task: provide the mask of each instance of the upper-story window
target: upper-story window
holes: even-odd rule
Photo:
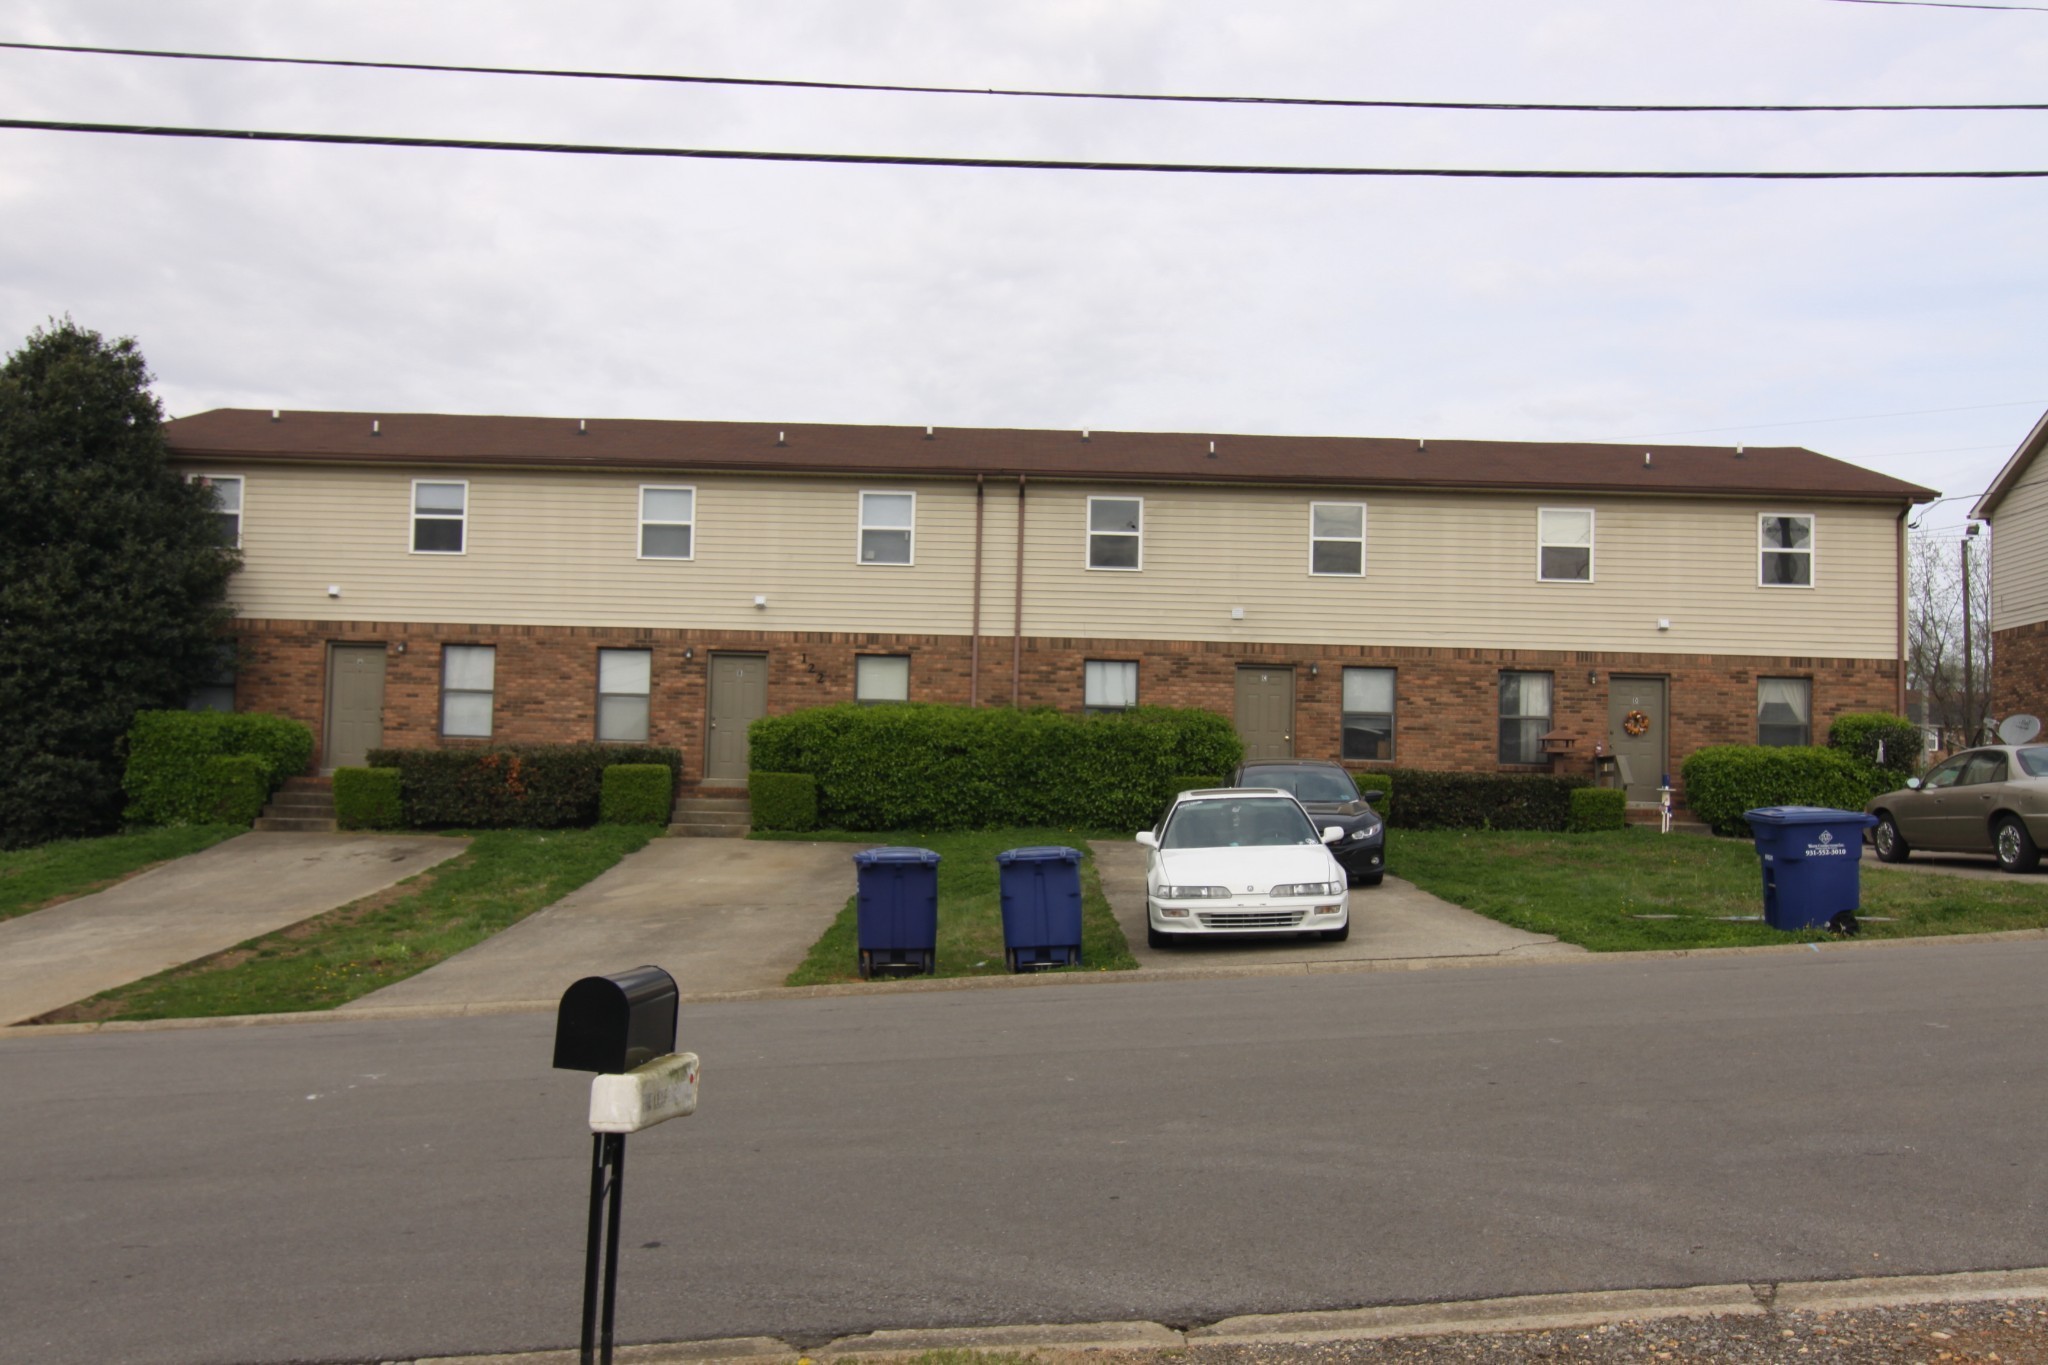
[[[442,733],[449,736],[486,737],[491,736],[494,692],[495,646],[447,645],[442,650]]]
[[[1365,554],[1366,504],[1311,502],[1310,572],[1316,575],[1363,576],[1365,572]]]
[[[861,492],[860,497],[860,563],[878,565],[908,565],[913,564],[915,507],[915,494],[911,492]]]
[[[420,553],[463,553],[465,544],[467,481],[441,482],[414,480],[412,487],[412,510],[413,518],[412,551]]]
[[[1759,542],[1760,552],[1759,583],[1763,586],[1812,586],[1814,582],[1814,519],[1812,515],[1767,513],[1759,517]]]
[[[596,737],[599,741],[643,743],[649,739],[652,651],[645,649],[599,649],[598,654],[598,687]]]
[[[1084,662],[1084,709],[1087,714],[1119,713],[1136,707],[1138,700],[1138,663],[1134,661],[1108,661],[1090,660]]]
[[[1594,525],[1595,517],[1593,509],[1543,508],[1539,510],[1539,580],[1549,582],[1593,582]]]
[[[221,543],[228,548],[240,548],[243,505],[243,477],[237,476],[200,474],[191,476],[191,481],[210,492],[213,503],[213,513],[219,532]]]
[[[855,700],[863,704],[874,704],[890,702],[905,702],[909,701],[910,661],[909,656],[872,656],[857,656],[855,667]]]
[[[694,557],[694,488],[673,486],[641,486],[640,491],[640,558],[688,559]]]
[[[1090,569],[1135,570],[1142,569],[1142,540],[1143,500],[1139,498],[1105,497],[1091,496],[1088,500],[1088,546],[1087,565]]]

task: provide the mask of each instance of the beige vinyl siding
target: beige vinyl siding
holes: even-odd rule
[[[1896,509],[1708,500],[1438,494],[1032,483],[1028,493],[1024,631],[1036,636],[1893,658],[1895,653]],[[244,568],[230,588],[238,612],[256,618],[967,635],[973,616],[975,490],[972,482],[694,474],[686,478],[485,470],[250,467],[245,473]],[[999,638],[1014,630],[1017,494],[1014,479],[986,485],[981,632]],[[1537,508],[1568,505],[1596,509],[1595,583],[1537,582]],[[1815,588],[1759,588],[1757,515],[1768,510],[1816,516]],[[638,490],[644,482],[696,486],[694,560],[639,560]],[[917,493],[914,563],[906,568],[857,563],[859,493],[865,489]],[[1367,503],[1365,578],[1311,576],[1308,504],[1321,500]],[[1086,504],[1089,494],[1144,498],[1143,571],[1086,569]],[[410,496],[414,478],[468,481],[465,554],[411,554]]]
[[[1992,523],[1992,629],[2004,631],[2048,619],[2048,459],[2037,458],[1997,507]]]

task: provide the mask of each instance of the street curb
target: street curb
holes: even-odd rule
[[[619,1347],[614,1356],[623,1365],[742,1365],[769,1357],[818,1361],[899,1358],[940,1349],[1020,1352],[1177,1351],[1204,1345],[1304,1344],[1388,1338],[1419,1338],[1593,1327],[1617,1323],[1714,1316],[1763,1317],[1794,1311],[1831,1311],[2006,1299],[2048,1299],[2048,1267],[1935,1275],[1563,1293],[1449,1302],[1402,1304],[1345,1310],[1236,1316],[1183,1331],[1150,1321],[888,1330],[845,1336],[806,1351],[778,1338],[751,1337]],[[524,1353],[420,1358],[411,1365],[575,1365],[574,1349]]]
[[[804,999],[869,997],[914,993],[1183,982],[1189,981],[1475,969],[1529,965],[1624,966],[1645,961],[1801,954],[1823,955],[1911,949],[1931,950],[1985,943],[2048,940],[2048,927],[1982,933],[1887,939],[1592,953],[1562,945],[1537,945],[1485,955],[1071,972],[1053,972],[983,977],[897,979],[681,995],[681,1004],[694,1005]],[[459,1018],[554,1012],[560,1002],[549,999],[440,1005],[354,1006],[291,1013],[40,1025],[20,1023],[0,1028],[0,1039],[212,1028],[238,1028],[329,1022]]]

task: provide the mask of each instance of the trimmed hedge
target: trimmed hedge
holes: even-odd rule
[[[211,823],[251,825],[261,813],[270,795],[272,769],[270,759],[256,754],[213,755],[204,761],[203,777],[210,796],[206,819]]]
[[[1153,824],[1184,774],[1227,773],[1242,760],[1242,746],[1228,718],[1201,709],[1145,708],[1110,715],[1075,716],[1046,709],[1020,710],[912,703],[879,707],[841,704],[756,720],[750,729],[752,770],[773,773],[809,773],[817,780],[818,822],[827,827],[864,830],[1077,826],[1138,829]]]
[[[1626,789],[1617,788],[1583,787],[1572,790],[1569,795],[1570,807],[1570,832],[1594,832],[1626,829]]]
[[[404,826],[400,771],[395,768],[342,767],[333,773],[333,793],[338,825],[344,829],[395,829]]]
[[[1375,791],[1381,793],[1381,798],[1373,803],[1375,808],[1384,815],[1390,808],[1392,791],[1394,786],[1391,774],[1385,770],[1347,770],[1355,785],[1362,794]]]
[[[1904,717],[1887,713],[1852,713],[1839,716],[1831,723],[1827,746],[1845,753],[1871,768],[1880,770],[1891,778],[1886,787],[1899,786],[1920,767],[1926,739],[1920,727]],[[1877,760],[1881,746],[1884,757],[1882,764]]]
[[[1746,745],[1722,745],[1699,749],[1685,761],[1682,771],[1687,806],[1721,835],[1749,837],[1751,831],[1742,813],[1749,809],[1782,805],[1804,805],[1860,811],[1872,796],[1890,785],[1889,778],[1838,749],[1812,746],[1769,747]]]
[[[265,763],[263,799],[287,777],[302,773],[311,761],[314,744],[312,731],[300,722],[269,714],[166,710],[138,712],[126,738],[128,760],[122,786],[129,799],[125,817],[132,823],[159,825],[202,823],[216,818],[218,776],[209,769],[209,759],[237,755],[254,756]]]
[[[417,827],[512,828],[553,828],[594,825],[601,814],[603,771],[613,765],[657,764],[670,769],[672,785],[682,770],[680,750],[655,746],[612,744],[567,744],[559,745],[515,745],[452,749],[376,749],[367,756],[371,767],[400,770],[406,824]]]
[[[748,788],[753,828],[767,831],[808,832],[817,828],[818,804],[817,781],[811,774],[755,771],[749,774]]]
[[[611,764],[601,771],[599,822],[604,824],[665,825],[669,821],[674,803],[675,775],[667,765],[655,763]]]
[[[1509,830],[1567,830],[1571,819],[1571,792],[1589,785],[1587,777],[1537,774],[1502,774],[1398,769],[1389,770],[1392,796],[1385,814],[1389,825],[1413,829],[1483,828]]]
[[[1186,791],[1216,788],[1223,785],[1223,780],[1212,776],[1182,775],[1171,778],[1172,795],[1177,795]]]

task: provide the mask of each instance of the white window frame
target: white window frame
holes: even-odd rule
[[[1399,708],[1398,701],[1399,678],[1397,668],[1378,665],[1343,666],[1339,678],[1339,711],[1340,731],[1338,739],[1339,760],[1347,762],[1394,762],[1399,751],[1397,741]],[[1349,755],[1344,752],[1345,737],[1350,729],[1346,723],[1351,716],[1376,717],[1384,714],[1388,723],[1388,754],[1369,758]],[[1388,675],[1389,691],[1389,708],[1384,712],[1351,710],[1346,702],[1347,680],[1354,673],[1384,673]]]
[[[1818,547],[1818,518],[1812,513],[1779,511],[1758,513],[1757,526],[1757,586],[1764,588],[1802,590],[1815,588],[1818,581],[1817,551]],[[1807,547],[1802,550],[1767,546],[1764,542],[1764,528],[1767,521],[1788,518],[1804,519],[1808,524]],[[1764,573],[1764,556],[1768,554],[1793,554],[1806,556],[1808,565],[1808,578],[1806,583],[1774,583],[1766,581]]]
[[[697,488],[693,485],[653,485],[641,484],[638,491],[638,519],[636,533],[636,556],[639,560],[662,562],[687,562],[695,559],[698,542],[695,530],[696,518]],[[650,555],[646,553],[646,530],[648,526],[668,527],[683,526],[689,530],[690,553],[680,555]],[[691,514],[687,521],[648,518],[646,505],[648,492],[677,493],[689,493],[691,501]]]
[[[1139,704],[1140,667],[1138,660],[1084,659],[1084,714],[1120,714],[1137,708]],[[1088,694],[1091,674],[1110,668],[1128,671],[1122,675],[1128,680],[1129,702],[1123,705],[1091,701]]]
[[[913,490],[867,489],[859,493],[858,529],[856,543],[856,563],[861,566],[886,568],[911,567],[915,566],[915,552],[917,493]],[[869,526],[867,519],[867,501],[870,496],[905,497],[910,498],[910,524],[908,528],[893,526]],[[906,557],[903,561],[867,559],[865,555],[865,537],[868,530],[887,531],[905,531],[908,536]]]
[[[597,703],[593,731],[595,743],[647,744],[651,742],[652,726],[652,707],[653,649],[646,647],[599,647],[596,667]],[[646,656],[648,682],[645,691],[605,691],[604,684],[606,655],[635,654]],[[642,732],[637,738],[624,738],[604,733],[606,699],[638,697],[646,703],[645,720]]]
[[[464,643],[452,643],[443,646],[440,673],[440,703],[439,732],[443,737],[488,739],[493,735],[495,727],[495,646]],[[487,651],[491,662],[492,684],[489,690],[472,688],[452,689],[448,683],[449,658],[447,653],[452,649]],[[485,729],[480,733],[450,731],[448,727],[448,702],[451,696],[484,696],[488,702]]]
[[[1537,564],[1537,581],[1547,583],[1590,584],[1595,581],[1597,562],[1597,512],[1593,507],[1538,507]],[[1543,519],[1550,513],[1571,514],[1583,514],[1587,519],[1587,542],[1583,547],[1563,542],[1554,542],[1546,538]],[[1587,569],[1584,577],[1552,577],[1544,574],[1543,559],[1544,550],[1553,547],[1563,549],[1575,549],[1584,548],[1587,552]]]
[[[1813,744],[1813,686],[1811,677],[1795,676],[1758,676],[1757,681],[1757,696],[1755,725],[1757,745],[1767,747],[1796,747],[1783,745],[1777,741],[1766,741],[1763,734],[1764,727],[1763,712],[1764,702],[1763,691],[1766,684],[1796,684],[1803,689],[1805,715],[1804,720],[1804,737],[1798,744],[1808,746]]]
[[[909,654],[865,654],[856,656],[854,698],[857,703],[864,705],[900,704],[910,701],[911,661]],[[877,697],[863,695],[862,686],[863,665],[871,661],[901,662],[902,666],[903,696]]]
[[[233,516],[235,531],[232,541],[223,541],[224,547],[239,550],[242,545],[242,536],[247,507],[247,486],[245,476],[204,472],[194,472],[186,475],[187,482],[196,483],[213,490],[223,484],[233,483],[236,487],[236,507],[232,513],[216,508],[213,513],[216,517]]]
[[[1364,578],[1367,573],[1367,544],[1368,504],[1364,502],[1324,502],[1312,501],[1309,505],[1309,575],[1349,578]],[[1359,532],[1357,536],[1317,536],[1315,528],[1316,511],[1321,508],[1356,509],[1359,519]],[[1345,544],[1354,543],[1358,546],[1359,566],[1356,571],[1317,570],[1315,563],[1316,545],[1324,542]]]
[[[1139,572],[1143,570],[1144,548],[1145,500],[1142,496],[1120,495],[1092,495],[1087,498],[1086,519],[1084,523],[1084,567],[1091,571],[1108,572]],[[1093,508],[1097,502],[1136,503],[1138,511],[1136,532],[1098,532],[1093,529]],[[1135,539],[1138,547],[1137,563],[1133,565],[1099,565],[1094,562],[1094,547],[1097,536],[1120,539]]]
[[[1546,728],[1538,733],[1537,751],[1534,757],[1521,756],[1510,758],[1501,755],[1498,732],[1496,736],[1496,760],[1500,765],[1521,767],[1532,766],[1546,760],[1541,748],[1540,735],[1556,727],[1556,675],[1554,670],[1542,669],[1502,669],[1497,676],[1496,712],[1498,721],[1513,720],[1524,723],[1541,715]],[[1546,681],[1547,711],[1540,713],[1521,711],[1510,714],[1500,709],[1505,689],[1505,680],[1508,676],[1527,677],[1543,677]]]
[[[408,549],[411,554],[446,556],[466,555],[469,544],[467,529],[470,485],[468,479],[426,478],[411,479],[410,492],[408,530]],[[462,510],[459,516],[451,516],[441,513],[431,513],[424,516],[419,511],[418,490],[422,485],[453,486],[462,489]],[[456,550],[417,549],[418,525],[421,520],[440,521],[455,521],[461,528],[461,548]]]

